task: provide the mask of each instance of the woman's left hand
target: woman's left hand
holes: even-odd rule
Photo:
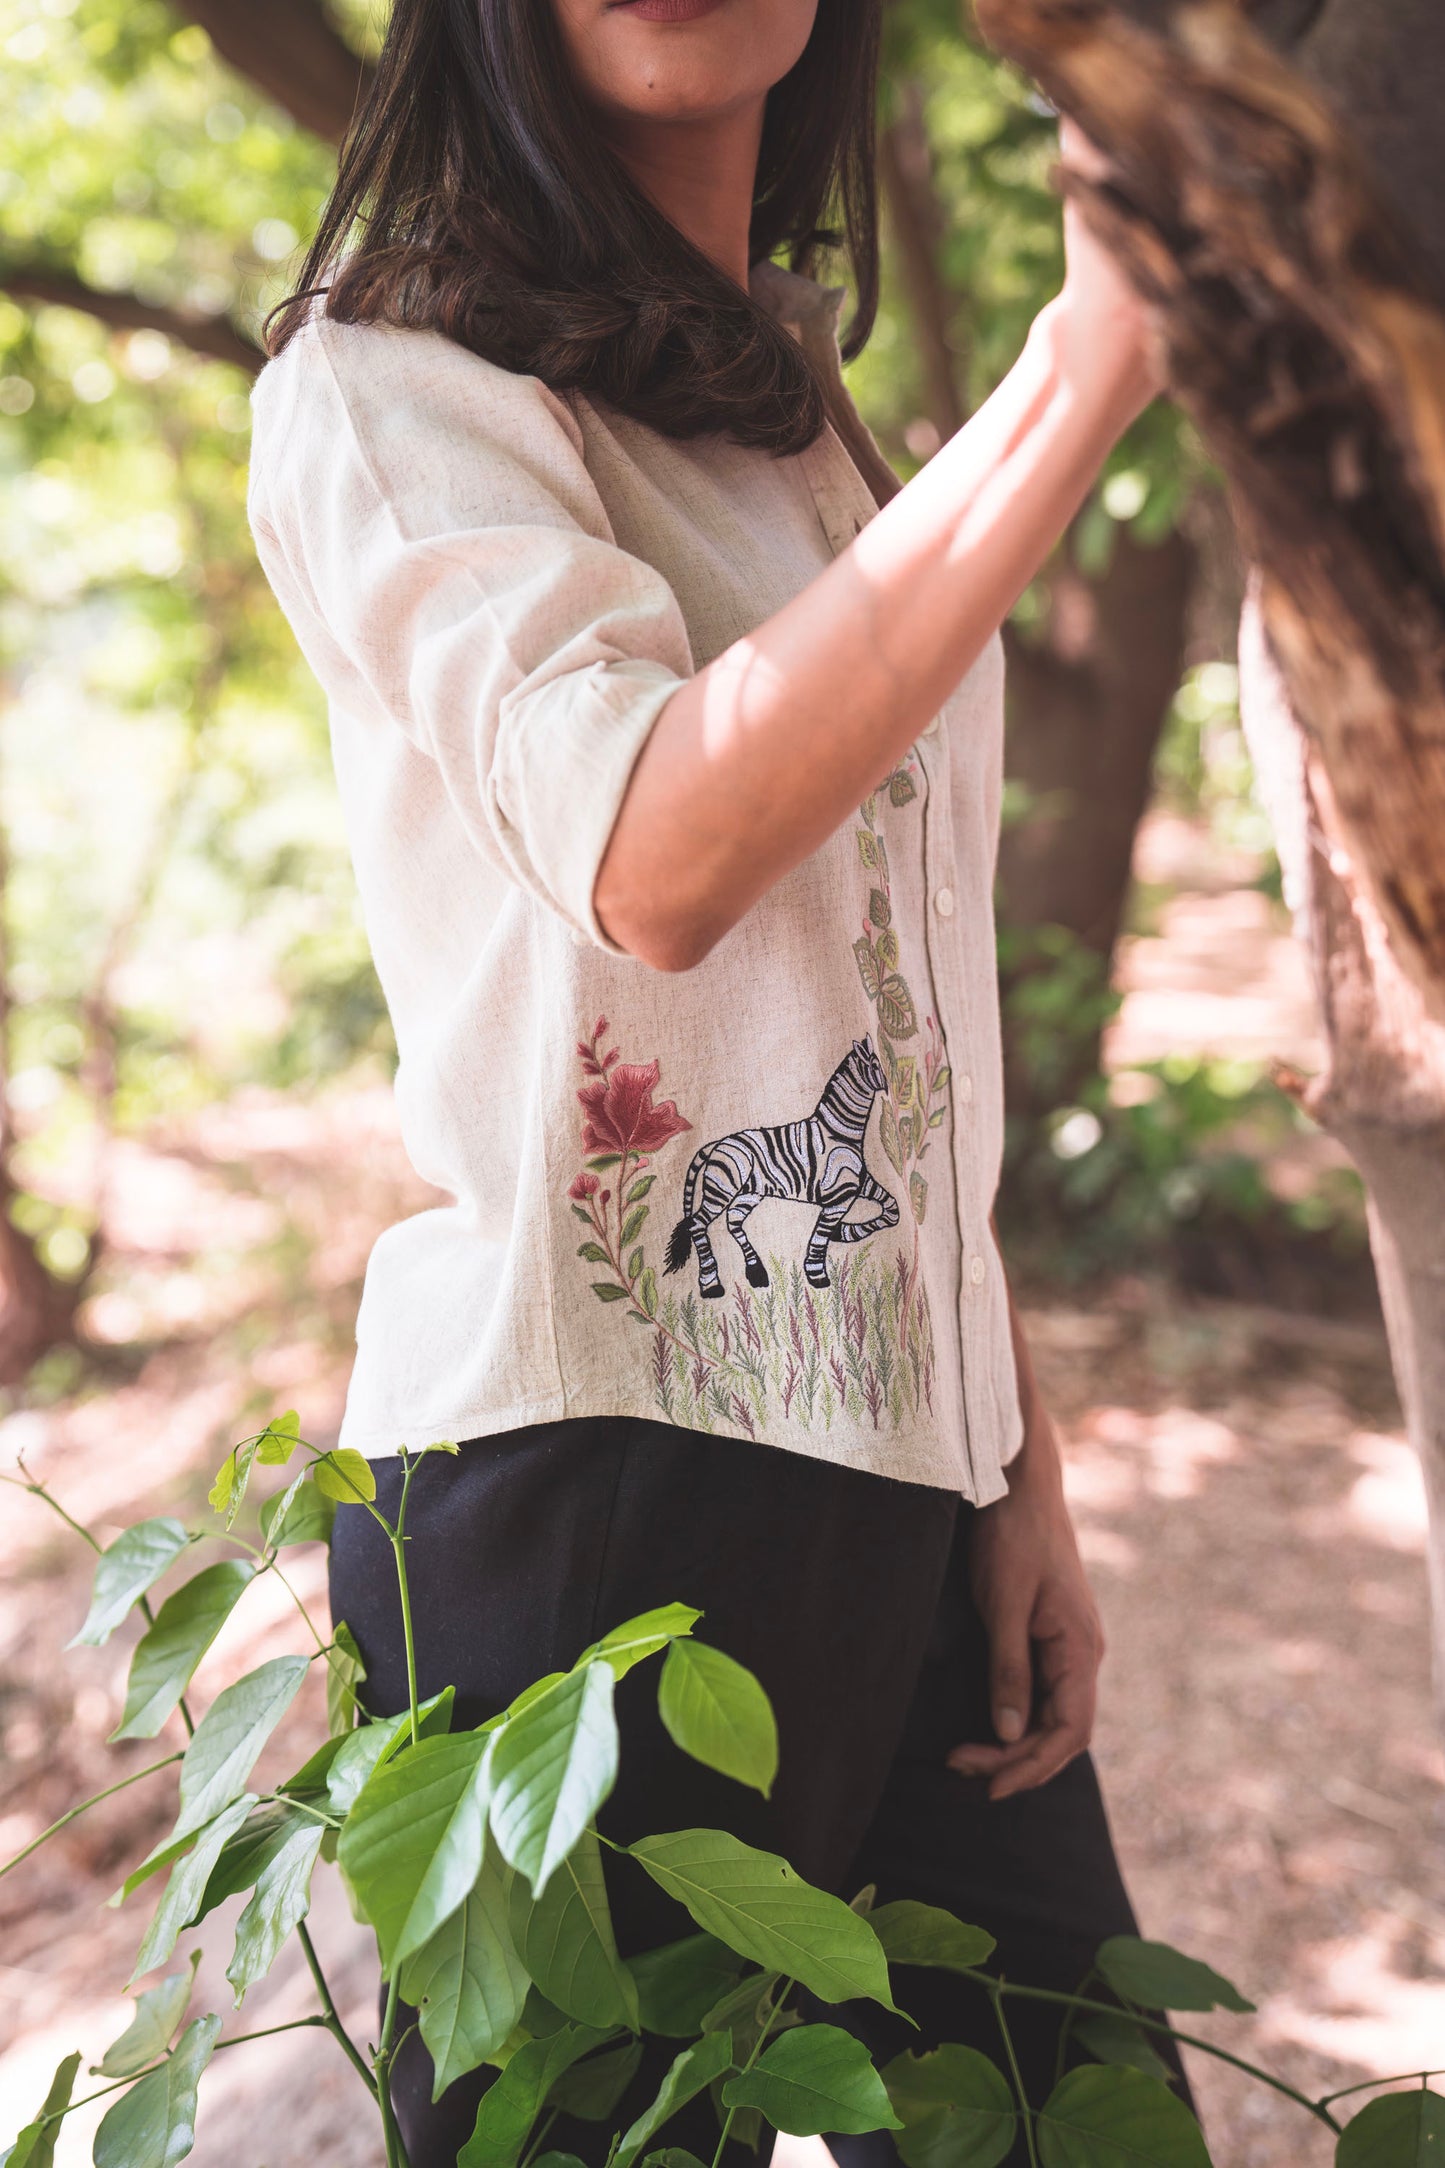
[[[991,1714],[1001,1745],[968,1742],[948,1755],[948,1765],[966,1775],[990,1777],[989,1797],[997,1801],[1046,1782],[1088,1746],[1094,1723],[1097,1675],[1104,1650],[1102,1629],[1064,1498],[1057,1441],[1049,1417],[1035,1405],[1024,1446],[1009,1469],[1009,1496],[977,1512],[971,1536],[970,1585],[989,1637]]]

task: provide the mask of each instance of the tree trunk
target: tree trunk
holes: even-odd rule
[[[318,0],[179,0],[178,11],[207,31],[220,56],[307,129],[338,144],[348,130],[371,71],[338,34]]]
[[[1422,170],[1443,174],[1438,114],[1421,105],[1409,149],[1379,181],[1325,100],[1223,0],[1168,0],[1137,21],[1144,0],[980,0],[985,27],[1103,147],[1112,167],[1103,183],[1082,189],[1086,211],[1157,306],[1171,385],[1225,469],[1254,576],[1241,647],[1245,713],[1264,795],[1274,812],[1290,899],[1312,952],[1329,1050],[1325,1074],[1300,1090],[1307,1107],[1351,1149],[1369,1189],[1372,1237],[1406,1419],[1425,1468],[1432,1513],[1437,1677],[1445,1692],[1445,850],[1445,319],[1437,304],[1439,266],[1409,239],[1408,200]],[[1348,49],[1357,73],[1384,53],[1438,83],[1445,24],[1410,0],[1342,15],[1289,0],[1266,0],[1260,19],[1307,37],[1321,75]],[[1379,77],[1356,85],[1366,111],[1381,110]]]

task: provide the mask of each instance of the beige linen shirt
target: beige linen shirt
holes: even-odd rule
[[[370,942],[396,1030],[401,1131],[417,1171],[451,1200],[384,1231],[370,1256],[342,1440],[369,1455],[568,1417],[633,1415],[768,1444],[989,1502],[1002,1494],[1021,1426],[1004,1279],[989,1227],[1003,1136],[992,896],[1001,782],[1003,649],[996,635],[915,745],[826,844],[775,886],[694,970],[663,976],[617,950],[594,915],[593,884],[634,763],[658,714],[683,680],[786,603],[840,553],[898,484],[841,385],[836,328],[840,292],[765,264],[752,290],[803,342],[824,375],[833,419],[810,449],[781,459],[712,435],[680,443],[583,395],[562,396],[432,333],[311,320],[259,375],[249,508],[260,560],[330,703],[334,758]]]

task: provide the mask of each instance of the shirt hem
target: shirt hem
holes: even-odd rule
[[[460,1443],[550,1421],[623,1418],[656,1422],[665,1421],[655,1404],[627,1403],[611,1396],[595,1405],[571,1403],[556,1395],[543,1399],[461,1411],[454,1419],[418,1426],[398,1424],[383,1431],[342,1425],[339,1443],[360,1451],[366,1459],[387,1459],[401,1452],[451,1442]],[[829,1441],[794,1432],[770,1434],[764,1441],[769,1447],[900,1482],[951,1492],[979,1509],[1007,1496],[1008,1482],[997,1461],[990,1472],[994,1482],[972,1488],[962,1452],[956,1459],[944,1453],[929,1453],[904,1469],[898,1463],[905,1455],[828,1449]],[[759,1442],[740,1426],[721,1423],[699,1436],[730,1437],[749,1444]],[[684,1431],[694,1426],[671,1425]]]

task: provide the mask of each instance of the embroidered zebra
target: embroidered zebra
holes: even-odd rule
[[[866,1168],[865,1134],[874,1099],[887,1089],[886,1078],[870,1037],[855,1041],[848,1055],[833,1072],[812,1115],[788,1124],[739,1130],[708,1143],[693,1156],[685,1179],[682,1216],[672,1233],[664,1269],[676,1274],[696,1248],[701,1296],[717,1299],[725,1294],[708,1230],[722,1216],[741,1249],[748,1283],[759,1288],[769,1285],[767,1268],[747,1237],[744,1223],[757,1205],[770,1196],[820,1207],[806,1249],[804,1270],[812,1287],[828,1288],[828,1246],[834,1242],[853,1244],[899,1222],[899,1205]],[[859,1200],[879,1207],[873,1217],[854,1221],[846,1216]]]

